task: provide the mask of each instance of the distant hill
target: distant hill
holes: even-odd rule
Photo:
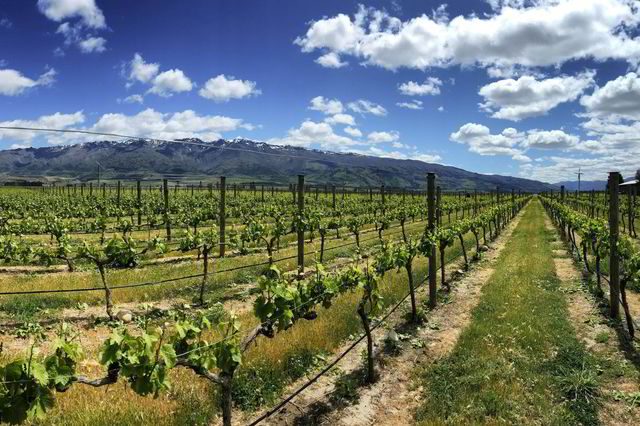
[[[583,191],[592,191],[590,190],[602,191],[606,189],[607,181],[580,181],[580,190]],[[571,191],[578,190],[578,181],[562,181],[553,185],[559,189],[563,184],[566,190]]]
[[[494,190],[498,186],[505,190],[518,190],[538,192],[550,189],[551,185],[533,180],[505,176],[480,174],[453,167],[413,160],[402,160],[347,153],[338,153],[287,146],[280,146],[240,139],[203,142],[197,139],[184,139],[185,144],[139,140],[131,140],[123,142],[105,141],[50,147],[18,149],[0,151],[0,180],[46,177],[76,181],[96,180],[100,163],[102,179],[144,179],[165,177],[174,180],[210,181],[224,174],[234,181],[254,182],[269,185],[282,185],[294,182],[297,174],[304,174],[309,184],[326,184],[340,186],[377,186],[383,183],[388,187],[424,188],[427,172],[435,172],[440,186],[445,190],[477,189],[481,191]]]

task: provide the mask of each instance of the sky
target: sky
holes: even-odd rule
[[[0,126],[75,129],[165,139],[196,137],[206,141],[239,137],[270,143],[440,163],[482,173],[510,175],[552,182],[576,179],[579,168],[585,180],[605,180],[609,170],[631,175],[640,167],[640,6],[632,0],[473,0],[444,3],[430,0],[398,1],[191,0],[187,2],[168,1],[80,0],[0,0]],[[83,142],[101,138],[0,129],[0,149],[29,148]]]

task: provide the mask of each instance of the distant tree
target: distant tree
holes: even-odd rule
[[[635,177],[636,180],[640,181],[640,170],[639,168],[636,172]]]

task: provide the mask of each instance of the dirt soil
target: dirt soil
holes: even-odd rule
[[[413,423],[415,411],[419,404],[422,389],[414,386],[413,376],[417,366],[448,355],[454,347],[460,334],[470,321],[472,309],[477,305],[482,293],[482,288],[492,274],[494,265],[514,229],[521,217],[521,212],[502,232],[498,239],[492,243],[480,262],[474,263],[470,270],[461,274],[456,272],[465,264],[461,259],[448,265],[447,276],[457,275],[458,279],[450,282],[452,286],[448,301],[429,313],[428,322],[413,331],[410,341],[405,341],[401,352],[398,356],[379,355],[376,366],[379,377],[375,384],[358,388],[359,398],[355,404],[346,406],[331,403],[331,396],[335,389],[335,383],[340,376],[357,374],[362,365],[361,352],[366,347],[364,342],[340,361],[333,374],[326,374],[304,391],[275,415],[263,422],[264,425],[339,425],[350,426],[379,425],[401,425]],[[400,309],[386,321],[400,333],[408,333]],[[381,327],[374,332],[376,350],[382,348],[389,329]],[[425,286],[417,290],[418,301],[428,299],[428,290]],[[291,386],[285,394],[291,393],[307,380],[303,379]],[[244,424],[250,419],[238,413],[237,424]],[[347,342],[341,352],[352,343]],[[468,256],[473,256],[474,249]]]

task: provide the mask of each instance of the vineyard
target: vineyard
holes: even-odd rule
[[[477,293],[468,304],[462,291],[469,280],[493,280],[500,276],[500,265],[521,253],[508,244],[530,244],[531,255],[550,256],[546,241],[530,242],[544,233],[533,226],[546,213],[557,227],[570,256],[583,263],[589,293],[609,309],[599,316],[617,330],[633,352],[637,319],[632,313],[640,308],[640,254],[636,223],[635,192],[612,182],[609,193],[546,193],[535,196],[498,188],[490,193],[441,191],[432,173],[421,190],[311,186],[301,177],[287,189],[219,180],[201,183],[138,182],[1,189],[0,195],[0,317],[3,323],[0,347],[0,421],[10,423],[55,424],[311,424],[357,405],[361,386],[372,392],[395,377],[385,364],[438,343],[428,333],[439,333],[439,318],[451,309],[468,319],[453,327],[454,319],[441,318],[458,333],[479,322],[474,304],[487,302]],[[457,422],[451,407],[463,407],[464,392],[447,397],[448,409],[429,392],[416,398],[432,402],[416,408],[416,418],[429,424],[431,415]],[[590,423],[594,403],[573,400],[567,410],[583,424]],[[424,381],[436,389],[448,379],[431,370]],[[338,377],[341,365],[359,378]],[[457,345],[476,344],[462,332]],[[464,423],[487,415],[465,414]],[[308,404],[300,409],[295,400],[306,397]],[[529,260],[524,252],[517,269]],[[519,283],[511,278],[501,288]],[[317,387],[315,398],[304,396]],[[554,288],[553,295],[563,301],[561,293]],[[502,323],[503,316],[486,324]],[[533,266],[519,272],[528,275]]]

